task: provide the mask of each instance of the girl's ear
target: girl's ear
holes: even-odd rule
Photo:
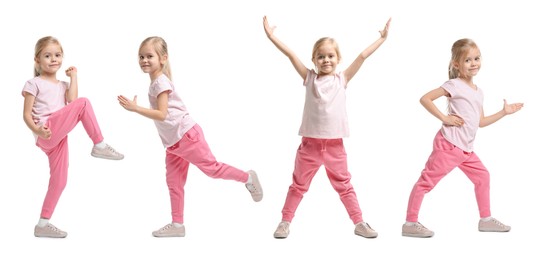
[[[167,54],[166,54],[162,56],[161,60],[161,64],[164,65],[166,62],[168,58]]]

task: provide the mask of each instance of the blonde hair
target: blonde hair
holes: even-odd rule
[[[34,68],[34,75],[35,77],[40,76],[40,72],[39,67],[36,61],[39,56],[45,47],[52,44],[55,44],[59,46],[62,53],[63,55],[63,50],[61,45],[59,41],[54,37],[50,36],[47,36],[40,38],[37,42],[35,46],[35,50],[34,61],[35,59]]]
[[[458,69],[453,66],[453,63],[459,63],[463,59],[465,55],[467,55],[468,51],[472,49],[479,49],[475,42],[472,40],[467,38],[463,38],[454,42],[451,49],[452,55],[449,65],[449,72],[448,70],[449,79],[453,79],[459,77],[460,73]]]
[[[324,44],[327,43],[331,44],[334,48],[336,52],[338,60],[340,61],[341,59],[341,55],[340,50],[338,44],[335,40],[335,39],[328,37],[323,37],[316,41],[313,47],[312,55],[312,59],[313,61],[315,57],[318,49]]]
[[[160,59],[161,59],[165,56],[168,56],[168,49],[167,44],[163,38],[156,36],[152,36],[147,38],[140,44],[139,51],[144,45],[149,44],[153,47]],[[170,79],[172,79],[171,71],[170,66],[169,59],[166,59],[165,63],[162,68],[162,72]]]

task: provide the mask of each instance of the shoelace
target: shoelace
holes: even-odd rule
[[[61,233],[62,231],[53,225],[51,224],[47,224],[46,227],[50,230],[57,233]]]
[[[422,230],[426,230],[428,229],[421,224],[422,223],[417,222],[414,226],[417,228],[415,229]]]
[[[286,223],[280,223],[278,227],[278,231],[281,233],[285,233],[287,232],[288,224]]]
[[[120,154],[113,148],[109,145],[107,144],[105,149],[106,149],[112,152],[113,154],[118,155]]]
[[[159,230],[161,232],[169,229],[174,225],[172,224],[167,224],[167,225],[163,227]]]
[[[249,183],[251,184],[247,184],[246,186],[248,189],[250,193],[256,193],[257,191],[256,187],[254,187],[256,186],[252,184],[254,183]]]
[[[489,221],[491,221],[495,223],[495,224],[501,227],[504,227],[505,225],[499,221],[493,218]]]

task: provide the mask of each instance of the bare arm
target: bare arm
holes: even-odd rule
[[[49,139],[51,135],[51,131],[45,126],[39,126],[34,123],[32,116],[32,110],[35,100],[35,96],[27,92],[24,92],[24,102],[23,115],[23,119],[28,128],[34,133],[44,139]]]
[[[284,54],[288,57],[295,69],[299,74],[305,81],[308,71],[308,69],[295,54],[292,50],[291,50],[274,35],[275,26],[271,27],[268,23],[266,15],[263,18],[263,23],[266,35],[277,48]]]
[[[383,30],[379,31],[380,37],[363,51],[359,55],[353,62],[344,72],[347,81],[349,82],[358,71],[366,59],[376,51],[386,39],[388,34],[389,26],[390,26],[391,18],[389,18]]]
[[[141,115],[154,120],[163,121],[165,120],[168,114],[168,91],[164,91],[159,94],[157,98],[158,100],[158,109],[153,109],[142,107],[137,104],[137,96],[135,96],[133,100],[131,100],[122,95],[118,96],[118,100],[120,105],[128,111],[135,112]]]
[[[66,75],[71,78],[70,79],[70,86],[67,92],[66,93],[66,102],[69,103],[78,98],[78,88],[77,75],[77,71],[76,67],[72,66],[70,66],[66,71]]]
[[[448,92],[444,89],[440,87],[432,90],[427,93],[421,97],[420,102],[426,110],[440,120],[443,124],[453,126],[462,126],[464,122],[463,119],[455,115],[446,115],[439,110],[436,106],[433,101],[443,96],[449,96]]]
[[[482,108],[481,112],[481,116],[480,120],[479,127],[485,127],[492,124],[496,122],[505,116],[508,115],[512,114],[522,109],[523,105],[523,103],[521,103],[507,104],[507,102],[504,98],[504,105],[502,109],[494,114],[486,117],[484,115],[484,111]]]

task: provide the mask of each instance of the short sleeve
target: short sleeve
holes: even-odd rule
[[[149,89],[149,96],[156,97],[161,93],[165,91],[166,91],[169,93],[173,91],[173,86],[171,82],[167,80],[165,80],[161,77],[160,77],[153,83]]]
[[[447,80],[449,81],[444,82],[441,87],[448,92],[451,97],[455,95],[456,94],[455,87],[454,83],[451,80]]]
[[[21,93],[23,96],[24,98],[24,94],[25,92],[29,93],[34,96],[38,96],[37,95],[39,91],[37,87],[37,86],[34,81],[30,81],[30,80],[26,82],[23,88]]]

